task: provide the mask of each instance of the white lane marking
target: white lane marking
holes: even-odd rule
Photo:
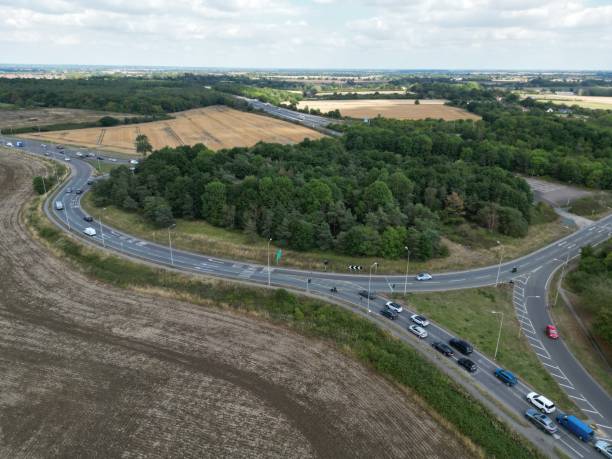
[[[570,245],[569,245],[566,247],[568,250],[573,248],[576,247],[576,244],[572,244]]]
[[[549,374],[560,379],[568,380],[567,379],[567,378],[563,376],[555,374],[556,373],[550,372],[549,373]]]
[[[536,272],[542,268],[542,266],[538,266],[538,267],[532,270],[531,272],[534,273]]]
[[[537,333],[533,330],[529,330],[521,327],[522,330],[535,335]],[[528,338],[532,338],[530,337],[526,335],[524,335]]]
[[[560,384],[558,385],[574,390],[576,389],[571,385],[567,385],[559,382],[556,384]]]
[[[559,442],[560,441],[563,443],[576,454],[580,457],[583,458],[584,456],[577,451],[561,438],[559,438]]]
[[[487,278],[492,276],[489,275],[484,275],[482,276],[478,276],[474,278],[476,279],[482,279]]]
[[[541,354],[537,352],[535,352],[536,354],[537,355],[541,357],[541,358],[545,358],[546,359],[551,360],[551,358],[547,356]],[[540,362],[544,364],[546,363],[544,362]]]
[[[467,280],[465,279],[452,279],[454,280],[449,280],[449,282],[461,282]]]
[[[556,366],[543,362],[541,362],[542,364],[552,368],[555,369],[559,370],[559,368],[560,367]]]
[[[558,246],[562,246],[568,243],[566,242],[568,241],[564,241],[560,243],[559,242]]]
[[[589,410],[582,408],[581,410],[585,412],[591,413],[599,415],[601,414],[597,411]]]
[[[568,394],[568,396],[577,400],[579,400],[587,402],[589,402],[584,398],[571,395]]]
[[[608,429],[612,430],[612,427],[610,426],[603,425],[595,423],[597,424],[595,425],[601,428]]]

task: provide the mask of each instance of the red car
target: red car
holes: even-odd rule
[[[558,339],[559,337],[558,331],[554,325],[547,325],[546,328],[546,334],[548,338],[553,339]]]

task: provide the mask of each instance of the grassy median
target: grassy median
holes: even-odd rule
[[[458,431],[481,449],[480,454],[489,457],[531,458],[543,456],[525,439],[512,430],[450,378],[444,374],[412,348],[388,334],[371,322],[342,308],[317,300],[294,295],[284,290],[269,290],[220,281],[203,280],[133,262],[86,247],[49,224],[40,212],[40,200],[38,197],[27,209],[26,218],[35,235],[43,240],[53,250],[91,278],[116,286],[141,289],[154,289],[175,297],[211,307],[228,308],[265,317],[306,335],[325,339],[393,381],[415,392],[439,415],[448,421]]]
[[[522,334],[519,334],[519,326],[512,303],[512,290],[507,286],[412,294],[407,295],[407,302],[418,311],[444,327],[451,332],[473,344],[477,349],[493,360],[498,336],[501,315],[491,313],[491,311],[504,312],[504,319],[496,362],[501,366],[510,370],[537,391],[554,400],[558,406],[564,410],[572,412],[577,410],[574,404],[542,365]]]

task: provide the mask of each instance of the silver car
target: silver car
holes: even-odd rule
[[[605,457],[609,459],[612,459],[612,442],[602,440],[598,440],[594,445],[595,449],[599,452]]]
[[[556,424],[547,416],[539,412],[535,408],[531,408],[525,411],[526,418],[530,421],[537,427],[542,430],[552,435],[558,431]]]
[[[412,324],[408,328],[411,332],[417,336],[422,339],[426,338],[428,335],[427,331],[423,328],[417,325]]]

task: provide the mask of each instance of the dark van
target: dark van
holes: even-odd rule
[[[466,341],[455,338],[454,338],[449,341],[449,344],[460,352],[465,355],[470,355],[473,351],[473,347],[467,342]]]

